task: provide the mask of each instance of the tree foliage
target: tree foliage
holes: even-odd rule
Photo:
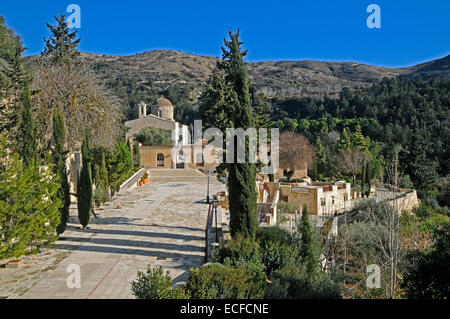
[[[53,119],[53,127],[52,150],[52,161],[54,166],[53,170],[55,174],[59,175],[60,185],[58,192],[58,196],[61,200],[63,204],[60,210],[60,223],[57,229],[57,233],[60,234],[65,231],[67,222],[69,217],[69,210],[71,201],[70,194],[70,187],[68,179],[67,168],[66,164],[67,152],[65,148],[65,128],[64,119],[60,112],[56,112]]]
[[[78,179],[77,188],[78,215],[80,223],[84,230],[89,223],[92,210],[93,199],[93,195],[91,163],[91,153],[89,133],[86,131],[82,146],[82,165],[80,174]]]
[[[59,188],[59,176],[53,173],[52,164],[38,167],[34,165],[23,166],[17,153],[11,153],[8,149],[8,145],[4,136],[0,135],[0,227],[1,231],[0,240],[0,258],[17,257],[25,253],[32,253],[39,247],[45,246],[53,242],[56,238],[56,229],[60,222],[60,216],[59,211],[62,205],[57,193]]]

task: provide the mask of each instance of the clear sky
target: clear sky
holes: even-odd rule
[[[450,0],[306,0],[279,1],[213,0],[110,0],[0,0],[0,15],[4,16],[7,24],[21,36],[27,49],[26,55],[39,53],[43,47],[43,39],[49,35],[46,23],[54,23],[54,15],[65,13],[68,4],[78,4],[81,9],[81,27],[78,32],[82,40],[79,48],[83,51],[113,55],[128,55],[155,49],[171,49],[200,55],[221,56],[220,48],[228,30],[240,28],[244,47],[250,50],[246,61],[285,60],[303,60],[352,61],[391,67],[408,66],[450,54]],[[369,29],[365,23],[369,15],[366,11],[367,6],[373,3],[381,7],[381,29]]]

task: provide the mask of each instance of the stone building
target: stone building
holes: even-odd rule
[[[297,183],[263,182],[259,183],[259,202],[263,203],[277,201],[283,201],[291,203],[297,208],[298,212],[301,212],[305,204],[310,215],[332,215],[336,212],[339,212],[351,208],[351,184],[343,181],[331,182],[327,183],[323,182],[311,182],[305,181]]]
[[[173,116],[174,112],[174,106],[168,99],[161,97],[157,99],[156,104],[150,106],[150,114],[147,114],[147,105],[142,102],[139,105],[139,118],[137,119],[125,122],[125,126],[130,128],[126,135],[127,139],[132,139],[134,135],[144,128],[149,127],[164,129],[172,132],[172,137],[173,145],[140,145],[140,155],[141,165],[145,168],[177,168],[182,169],[184,168],[210,170],[218,163],[215,160],[215,149],[212,147],[205,150],[208,141],[202,140],[198,146],[191,144],[190,134],[188,127],[175,121]],[[209,154],[215,161],[209,161],[204,159],[204,154]]]
[[[186,168],[191,169],[201,169],[205,171],[211,171],[218,164],[215,158],[215,150],[212,146],[210,149],[205,148],[208,142],[203,140],[201,147],[197,147],[191,144],[175,147],[171,145],[160,145],[148,146],[142,145],[140,148],[141,165],[145,168],[177,168],[182,169]],[[210,158],[214,159],[213,163],[205,160],[203,155],[209,153]]]
[[[144,102],[140,102],[138,106],[139,108],[139,115],[138,119],[132,120],[125,122],[125,126],[129,129],[126,135],[126,139],[133,139],[134,135],[144,128],[149,127],[164,129],[172,132],[172,139],[175,139],[177,145],[185,145],[190,143],[189,132],[188,126],[177,122],[174,119],[174,106],[169,100],[161,96],[161,97],[157,99],[156,104],[150,106],[150,113],[147,115],[147,106]]]

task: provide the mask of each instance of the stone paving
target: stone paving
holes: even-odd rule
[[[206,176],[195,170],[181,170],[159,169],[150,171],[150,183],[130,189],[117,196],[122,209],[115,209],[116,202],[112,202],[95,211],[99,219],[92,217],[88,230],[80,230],[75,207],[72,209],[68,227],[62,238],[49,248],[38,254],[23,257],[24,266],[19,269],[0,268],[0,297],[17,298],[133,298],[131,291],[131,282],[136,276],[137,270],[145,270],[148,264],[154,267],[162,266],[164,270],[169,270],[175,283],[186,281],[189,275],[189,268],[202,265],[205,257],[205,231],[208,207],[204,202],[206,195]],[[71,274],[67,271],[67,267],[72,264],[79,265],[81,273],[81,288],[68,288],[66,281]],[[225,190],[224,185],[211,178],[210,189],[211,194]]]

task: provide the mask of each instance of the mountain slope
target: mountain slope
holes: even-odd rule
[[[344,87],[355,88],[363,86],[368,86],[386,77],[389,78],[401,75],[412,76],[449,75],[450,71],[449,67],[450,55],[445,58],[406,68],[386,68],[351,62],[330,62],[308,61],[251,62],[247,63],[250,79],[255,88],[268,96],[291,96],[336,94]],[[191,87],[195,91],[194,95],[199,96],[215,67],[217,58],[205,56],[199,56],[178,51],[166,50],[155,50],[129,56],[110,56],[87,53],[83,53],[84,58],[90,63],[101,77],[109,80],[113,78],[124,77],[132,78],[139,83],[150,83],[158,85],[161,89],[166,89],[174,84]]]

